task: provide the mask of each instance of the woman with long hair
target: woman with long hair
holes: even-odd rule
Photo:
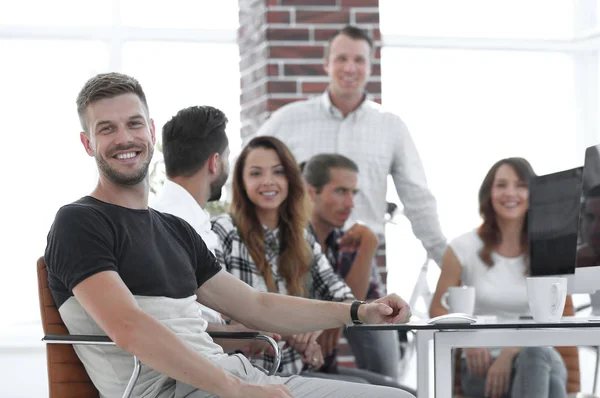
[[[475,315],[495,315],[500,319],[513,320],[529,312],[525,278],[529,272],[528,261],[527,215],[528,209],[528,182],[535,174],[527,159],[513,157],[500,160],[492,166],[484,179],[479,191],[479,210],[483,221],[479,228],[466,233],[453,240],[444,254],[441,273],[430,309],[431,317],[447,313],[440,300],[449,287],[465,285],[475,287]],[[567,374],[565,365],[559,353],[551,347],[507,347],[503,348],[469,348],[463,351],[461,362],[461,382],[463,393],[467,396],[475,398],[490,397],[494,398],[511,397],[561,398],[566,397]]]
[[[259,136],[250,141],[240,154],[234,168],[232,186],[232,201],[229,213],[218,217],[213,223],[213,230],[219,238],[221,247],[216,250],[217,257],[230,273],[258,290],[330,301],[349,301],[354,299],[351,290],[331,266],[313,235],[308,232],[308,201],[300,169],[288,148],[278,139],[268,136]],[[299,374],[305,370],[318,370],[323,364],[323,353],[317,341],[320,331],[303,335],[283,336],[287,344],[282,353],[282,363],[279,373],[285,375]],[[377,383],[374,379],[387,379],[383,376],[363,370],[353,370],[352,375],[328,374],[317,372],[303,373],[314,376],[398,387],[396,382]],[[272,365],[272,358],[265,352],[262,366]]]

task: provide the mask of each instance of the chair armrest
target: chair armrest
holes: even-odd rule
[[[116,345],[108,336],[92,335],[45,335],[42,339],[42,341],[48,344],[70,344],[93,345]]]
[[[274,375],[279,368],[281,361],[281,351],[278,344],[274,339],[269,336],[261,334],[257,332],[227,332],[214,331],[210,332],[206,332],[214,339],[236,339],[261,340],[266,342],[270,345],[274,352],[274,360],[272,368],[269,370],[268,375]]]
[[[276,341],[270,337],[256,332],[215,332],[207,332],[214,339],[224,339],[261,340],[267,342],[272,348],[275,354],[273,366],[268,375],[274,375],[277,371],[281,362],[281,351]],[[116,345],[108,336],[90,335],[45,335],[41,340],[48,344],[66,344],[89,345]]]
[[[45,335],[42,339],[42,341],[48,344],[88,345],[109,345],[113,346],[117,345],[107,336],[91,335]],[[141,364],[136,355],[133,356],[134,364],[133,371],[123,394],[121,398],[130,398],[133,391],[133,388],[138,379],[141,368]]]
[[[259,332],[234,332],[212,331],[207,331],[208,334],[214,339],[255,339],[259,336]]]

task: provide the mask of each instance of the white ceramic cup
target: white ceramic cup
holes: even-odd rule
[[[453,286],[448,288],[448,291],[441,296],[441,303],[444,308],[450,312],[455,313],[464,313],[468,315],[473,315],[475,304],[475,288],[467,286]]]
[[[528,277],[526,281],[527,285],[527,291],[529,307],[535,322],[558,322],[562,317],[566,300],[567,292],[567,278],[563,277],[557,277],[546,276],[542,277]]]

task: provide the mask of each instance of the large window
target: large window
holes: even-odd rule
[[[238,47],[235,42],[238,13],[236,0],[214,2],[206,0],[143,1],[135,0],[92,1],[58,0],[50,2],[39,0],[0,2],[0,106],[2,113],[4,150],[0,159],[3,181],[0,197],[2,239],[0,254],[0,300],[3,315],[0,324],[31,321],[39,318],[35,261],[44,251],[48,231],[58,207],[91,192],[97,179],[95,161],[87,156],[79,141],[80,128],[75,106],[75,98],[83,83],[94,74],[110,71],[119,71],[138,77],[145,90],[159,137],[162,125],[181,108],[193,105],[209,104],[221,108],[229,118],[228,131],[233,154],[238,153],[240,144]]]
[[[577,2],[532,0],[528,1],[427,0],[423,2],[380,0],[383,42],[382,61],[383,104],[398,113],[408,125],[425,166],[430,187],[437,199],[440,219],[446,238],[451,239],[479,225],[477,193],[484,176],[494,162],[504,157],[521,156],[529,159],[538,175],[582,165],[585,146],[600,142],[598,127],[598,68],[595,23],[595,0]],[[426,253],[413,235],[407,220],[400,217],[387,228],[389,287],[407,296],[411,294]],[[399,202],[390,180],[388,200]],[[434,266],[432,283],[440,271]]]
[[[574,31],[574,2],[566,0],[454,0],[450,1],[438,0],[424,0],[420,1],[404,0],[380,0],[381,14],[381,25],[384,35],[401,35],[405,37],[440,37],[489,38],[540,39],[560,39],[573,37]]]

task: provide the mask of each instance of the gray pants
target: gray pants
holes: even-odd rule
[[[385,387],[314,378],[305,378],[298,376],[285,377],[269,376],[252,366],[250,362],[242,355],[232,355],[216,362],[225,369],[245,381],[254,384],[285,384],[295,398],[316,398],[320,397],[345,398],[390,398],[394,397],[401,398],[414,398],[412,395],[401,390]],[[183,383],[177,382],[175,394],[175,398],[212,398],[217,396],[196,389]]]
[[[416,391],[405,386],[400,385],[397,381],[389,377],[366,370],[339,366],[337,368],[337,373],[309,372],[303,372],[299,375],[303,377],[312,378],[320,378],[334,380],[357,383],[368,384],[390,387],[404,390],[416,396]]]
[[[387,330],[361,330],[357,328],[349,328],[344,331],[347,340],[355,357],[358,369],[364,369],[390,377],[394,380],[397,380],[399,376],[400,351],[397,331]]]
[[[559,353],[551,347],[525,347],[518,354],[514,360],[511,378],[510,394],[506,394],[503,398],[524,398],[528,397],[543,398],[566,398],[567,394],[566,390],[567,372],[566,367]],[[461,370],[463,394],[470,397],[479,398],[484,397],[486,379],[468,372],[465,359],[462,359]]]

